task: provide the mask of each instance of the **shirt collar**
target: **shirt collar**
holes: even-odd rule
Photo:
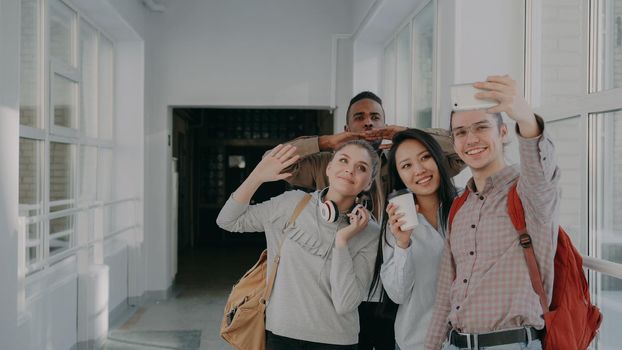
[[[502,188],[507,185],[513,183],[519,175],[518,165],[505,166],[502,170],[501,170],[486,179],[484,188],[480,193],[486,193],[490,192],[494,188]],[[466,187],[473,193],[478,193],[475,184],[473,177],[467,183]]]

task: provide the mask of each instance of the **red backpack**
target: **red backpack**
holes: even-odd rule
[[[560,225],[559,226],[557,248],[554,260],[554,280],[552,301],[549,307],[529,234],[527,233],[523,206],[516,189],[516,182],[508,192],[508,212],[513,224],[519,235],[519,242],[522,247],[528,267],[532,286],[539,296],[544,313],[546,334],[543,343],[543,348],[547,350],[585,350],[594,338],[602,321],[602,315],[599,309],[592,304],[588,288],[588,284],[582,268],[582,257],[573,245],[569,237]],[[449,214],[448,225],[450,230],[455,215],[468,198],[468,188],[462,195],[454,200]]]

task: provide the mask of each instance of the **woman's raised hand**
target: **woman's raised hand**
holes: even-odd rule
[[[346,246],[348,241],[359,233],[367,226],[369,219],[369,214],[367,210],[361,205],[357,205],[353,211],[348,214],[349,221],[349,225],[337,231],[335,244],[337,247],[341,247]]]
[[[292,175],[289,173],[282,173],[283,170],[296,162],[301,157],[294,153],[297,151],[295,146],[287,144],[279,144],[266,155],[262,159],[249,176],[261,182],[270,182],[284,179]]]
[[[389,203],[386,209],[388,215],[388,219],[389,227],[391,232],[395,238],[398,246],[404,249],[410,246],[410,237],[413,229],[405,231],[401,231],[401,225],[405,223],[405,220],[403,219],[404,213],[397,213],[398,206],[393,203]]]

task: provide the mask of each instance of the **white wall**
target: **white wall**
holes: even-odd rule
[[[348,34],[352,27],[350,11],[352,0],[263,0],[259,1],[225,0],[210,1],[189,0],[172,2],[164,13],[151,12],[148,16],[146,31],[146,148],[147,152],[145,200],[150,205],[146,207],[145,228],[148,290],[164,290],[170,285],[168,247],[170,243],[169,222],[169,162],[168,132],[170,125],[168,106],[177,105],[264,106],[330,106],[332,39],[333,34]]]
[[[116,10],[130,28],[135,31],[138,37],[144,38],[145,32],[145,18],[146,10],[141,0],[107,0]],[[126,36],[124,40],[128,39]]]
[[[372,11],[372,7],[378,6],[383,0],[360,0],[353,2],[351,7],[352,21],[352,33],[354,33],[363,23]]]
[[[118,238],[109,240],[104,246],[105,255],[104,264],[108,266],[109,270],[108,282],[111,287],[108,292],[108,309],[111,311],[120,306],[128,297],[128,247],[126,241],[123,239]]]
[[[27,306],[24,314],[25,321],[23,334],[20,334],[19,345],[14,349],[43,350],[68,349],[75,345],[78,339],[77,333],[78,309],[78,279],[76,259],[72,257],[64,260],[37,277],[28,281],[26,287]]]
[[[19,13],[20,4],[19,0],[0,0],[0,91],[0,264],[0,318],[0,337],[3,348],[16,350],[17,324],[17,241],[18,193],[18,149],[19,123],[18,119],[19,97],[19,37],[14,34],[20,31],[19,17],[14,14]]]

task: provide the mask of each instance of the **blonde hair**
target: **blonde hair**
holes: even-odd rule
[[[368,196],[370,201],[374,207],[368,209],[373,212],[376,212],[379,217],[377,218],[378,222],[381,222],[384,210],[384,196],[382,188],[383,188],[380,176],[380,172],[381,164],[379,155],[367,141],[361,140],[351,140],[338,146],[334,151],[330,161],[332,161],[337,153],[344,148],[351,145],[357,146],[365,150],[370,157],[372,170],[371,177],[372,182],[369,190],[361,192],[359,195],[359,199],[365,199],[361,197]]]

